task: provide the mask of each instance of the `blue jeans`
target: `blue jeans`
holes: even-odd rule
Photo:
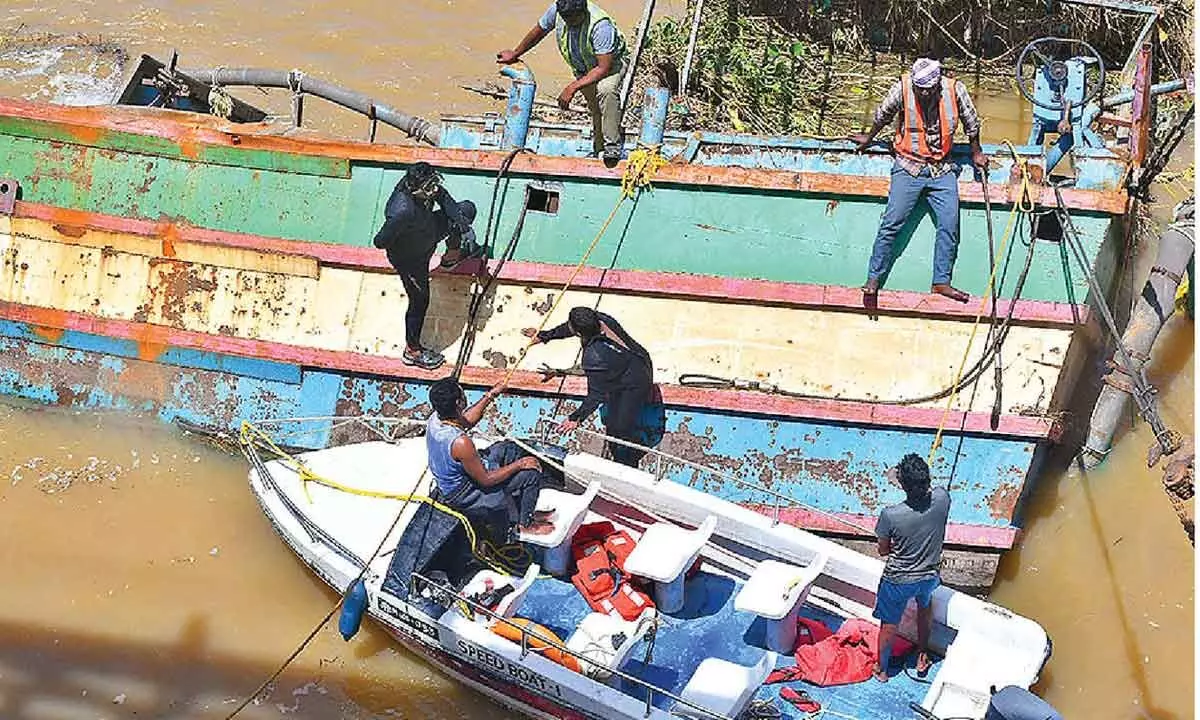
[[[935,179],[926,167],[914,178],[897,162],[892,169],[888,201],[873,247],[868,275],[869,280],[878,280],[890,270],[895,259],[892,255],[892,246],[896,237],[907,221],[918,200],[924,194],[935,216],[936,226],[933,285],[950,284],[959,241],[959,203],[957,174],[950,172],[944,173]]]

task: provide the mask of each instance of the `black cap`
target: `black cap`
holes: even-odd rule
[[[583,13],[587,10],[587,0],[556,0],[556,9],[558,13],[563,15]]]

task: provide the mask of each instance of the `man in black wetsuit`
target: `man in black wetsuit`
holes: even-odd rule
[[[583,348],[581,366],[587,378],[588,392],[580,407],[559,424],[558,431],[570,432],[591,415],[602,402],[606,406],[605,431],[611,437],[637,443],[636,431],[640,414],[651,398],[653,386],[653,364],[648,352],[627,333],[612,316],[586,307],[575,307],[570,311],[567,323],[539,333],[530,327],[522,332],[536,343],[576,336],[580,338]],[[613,460],[635,468],[644,452],[621,444],[609,441],[606,446]]]
[[[471,224],[476,217],[476,207],[470,200],[456,202],[443,187],[441,175],[428,163],[418,162],[412,166],[395,187],[385,206],[385,222],[374,238],[374,246],[386,251],[388,260],[399,275],[409,299],[405,316],[406,346],[402,359],[405,364],[427,369],[437,368],[445,362],[442,355],[421,345],[421,334],[430,299],[430,260],[439,243],[445,238],[447,247],[440,264],[442,268],[452,268],[467,257],[478,255],[481,248],[477,245]]]

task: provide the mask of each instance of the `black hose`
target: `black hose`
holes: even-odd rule
[[[383,123],[401,130],[413,138],[436,147],[440,142],[440,127],[422,118],[406,114],[387,105],[377,103],[368,96],[305,74],[297,70],[285,71],[254,68],[216,68],[182,71],[199,79],[208,79],[213,86],[238,86],[271,87],[289,89],[294,92],[311,94],[378,120]]]
[[[1014,289],[1014,295],[1005,317],[992,341],[986,346],[981,356],[962,377],[958,383],[926,396],[898,399],[859,398],[796,392],[755,381],[746,382],[700,373],[683,373],[677,382],[682,386],[716,389],[739,389],[760,390],[798,399],[823,400],[833,400],[902,406],[919,404],[943,399],[975,382],[995,357],[996,349],[1002,344],[1011,328],[1012,317],[1031,268],[1036,244],[1031,242],[1028,247],[1025,264]]]
[[[472,353],[477,332],[476,322],[484,299],[494,286],[504,265],[515,253],[517,242],[522,231],[529,204],[529,188],[527,184],[520,214],[513,233],[494,271],[490,273],[481,291],[470,300],[466,326],[452,377],[459,378]],[[527,148],[515,148],[503,160],[495,178],[483,240],[483,257],[485,262],[495,244],[493,228],[498,228],[498,221],[493,225],[496,215],[496,211],[501,185],[517,156]]]
[[[995,392],[990,421],[991,430],[997,430],[1002,409],[1002,377],[1003,371],[999,345],[995,350],[994,379]],[[994,274],[996,263],[996,254],[987,173],[986,168],[981,172],[982,178],[982,190],[984,199],[989,253],[989,266]],[[990,312],[989,341],[993,340],[998,327],[997,308],[998,290],[999,282],[993,281],[991,285],[991,305]]]

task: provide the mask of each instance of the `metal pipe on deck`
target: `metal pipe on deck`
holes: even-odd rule
[[[289,89],[298,94],[308,93],[355,111],[398,129],[421,142],[437,146],[440,140],[440,128],[427,120],[407,114],[383,104],[377,103],[365,95],[322,80],[310,77],[298,70],[286,71],[252,68],[218,68],[183,71],[196,77],[208,79],[215,86],[251,86]]]
[[[1087,468],[1099,465],[1108,453],[1117,427],[1123,418],[1137,379],[1141,377],[1153,346],[1163,326],[1174,312],[1176,292],[1194,256],[1194,196],[1177,207],[1175,220],[1162,234],[1155,263],[1121,340],[1133,367],[1126,366],[1119,351],[1108,363],[1112,369],[1104,379],[1104,385],[1092,413],[1087,440],[1081,451],[1081,460]]]
[[[533,106],[536,94],[536,80],[531,70],[523,63],[501,67],[500,74],[511,79],[512,81],[507,99],[503,135],[501,145],[502,149],[509,150],[526,147],[527,138]]]
[[[662,87],[652,87],[645,90],[642,111],[642,122],[639,143],[648,147],[661,145],[665,133],[667,116],[670,100],[670,89]]]

